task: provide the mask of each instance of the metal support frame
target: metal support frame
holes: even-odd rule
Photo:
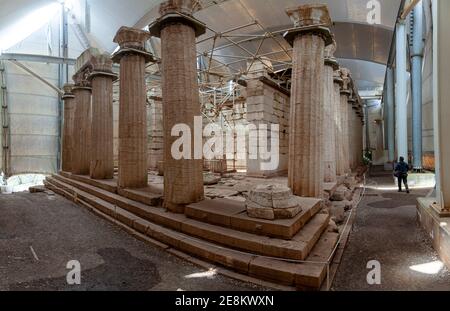
[[[62,96],[64,93],[61,89],[51,83],[36,73],[25,65],[19,62],[14,60],[10,60],[10,62],[14,64],[28,73],[52,89],[57,93]]]
[[[0,54],[0,60],[17,61],[37,62],[42,63],[56,64],[60,64],[75,65],[76,61],[75,59],[71,59],[62,57],[49,56],[41,55],[29,54],[7,53],[2,53],[4,54]]]
[[[0,98],[1,120],[1,124],[2,128],[1,131],[2,135],[1,137],[2,159],[2,168],[7,178],[10,174],[10,121],[10,117],[8,111],[8,106],[6,93],[7,91],[5,73],[5,69],[4,62],[0,59]]]
[[[394,73],[393,68],[389,67],[387,68],[386,83],[385,112],[387,115],[387,124],[386,128],[387,134],[388,159],[389,162],[394,162],[395,158],[395,114],[394,91],[395,87],[394,80]]]
[[[64,2],[62,2],[61,5],[60,33],[59,40],[59,56],[64,59],[68,59],[68,12],[66,9]],[[60,95],[58,106],[58,130],[57,165],[57,170],[60,171],[62,164],[62,144],[63,122],[63,118],[64,104],[62,99]],[[64,85],[69,82],[69,65],[66,63],[59,64],[58,77],[58,86],[61,91]]]
[[[397,133],[396,137],[397,139],[397,157],[404,157],[407,161],[409,153],[408,148],[407,99],[407,48],[406,25],[405,20],[401,20],[397,23],[396,34],[396,65],[395,69],[396,77],[396,95],[395,99],[396,107]]]
[[[423,167],[422,163],[423,149],[422,151],[423,146],[422,139],[423,139],[422,126],[422,68],[424,48],[423,27],[423,8],[422,4],[419,4],[414,7],[413,13],[411,15],[412,26],[411,63],[411,77],[412,99],[412,126],[413,168],[417,171],[422,171]]]

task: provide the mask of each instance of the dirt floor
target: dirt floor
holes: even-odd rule
[[[118,227],[96,216],[85,209],[57,195],[20,193],[12,195],[0,195],[0,290],[61,290],[66,291],[89,290],[186,290],[194,291],[211,290],[267,290],[254,285],[233,280],[204,270],[153,246],[143,243]],[[417,225],[415,204],[417,197],[427,195],[429,189],[413,190],[411,194],[397,193],[391,177],[381,174],[368,179],[366,195],[357,210],[357,218],[333,286],[332,290],[450,290],[450,273],[444,267],[433,274],[414,271],[411,267],[438,261],[437,253],[431,248],[431,241]],[[242,201],[244,192],[256,182],[251,178],[223,178],[217,185],[205,187],[208,197],[225,197]],[[81,285],[69,286],[66,281],[67,263],[72,260],[77,260],[81,263],[82,275]],[[369,285],[367,281],[367,262],[377,260],[381,265],[381,285]],[[285,178],[266,181],[284,184]],[[154,182],[158,183],[160,177],[154,176]]]
[[[188,290],[192,291],[213,290],[230,290],[234,291],[249,290],[265,290],[250,284],[244,283],[213,274],[167,253],[163,250],[141,242],[118,227],[94,215],[84,208],[80,207],[57,195],[20,193],[12,195],[0,195],[0,290],[51,290],[66,291],[89,290]],[[70,260],[78,260],[81,265],[81,285],[71,286],[67,285],[66,276],[69,271],[66,267]]]
[[[395,189],[391,176],[384,176],[377,173],[378,177],[372,177],[367,180],[368,187],[365,197],[358,208],[356,220],[345,252],[334,283],[333,290],[441,290],[450,291],[450,272],[444,267],[440,270],[437,253],[433,250],[431,240],[417,224],[416,219],[416,199],[429,193],[431,189],[412,190],[411,194],[399,193]],[[381,265],[381,285],[368,285],[367,276],[371,269],[367,268],[368,261],[377,260]],[[418,272],[413,270],[417,264],[422,272]],[[439,267],[433,272],[435,266]],[[419,266],[432,263],[431,265]],[[377,189],[382,187],[382,191]]]

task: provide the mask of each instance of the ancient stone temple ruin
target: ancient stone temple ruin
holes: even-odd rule
[[[338,227],[360,193],[357,170],[362,166],[362,140],[351,149],[347,134],[363,124],[350,105],[360,100],[352,87],[350,71],[340,67],[333,55],[338,44],[333,38],[330,15],[327,7],[322,5],[305,5],[285,10],[294,26],[284,37],[292,46],[292,72],[289,85],[278,84],[273,76],[273,66],[267,58],[257,58],[246,63],[248,80],[239,85],[240,94],[232,95],[246,101],[245,113],[238,118],[236,99],[223,98],[223,109],[231,111],[231,116],[201,111],[211,97],[204,97],[197,79],[197,61],[196,38],[204,34],[207,26],[194,17],[194,1],[165,1],[159,8],[159,18],[149,25],[149,32],[127,27],[120,28],[114,40],[120,47],[111,57],[93,50],[83,53],[78,60],[79,68],[74,81],[75,87],[67,86],[63,97],[68,107],[64,131],[70,135],[64,140],[65,163],[60,173],[47,179],[46,186],[120,222],[133,231],[164,243],[173,248],[251,276],[301,288],[320,288],[325,278],[327,265],[309,265],[308,261],[322,262],[330,257],[340,236]],[[205,139],[198,140],[196,130],[202,135],[205,122],[218,121],[223,137],[234,138],[231,142],[216,143],[214,152],[225,151],[214,161],[205,159]],[[118,171],[113,172],[113,84],[118,79],[119,87]],[[161,74],[161,99],[156,95],[150,95],[145,82],[146,68],[157,63]],[[153,159],[148,155],[149,133],[163,133],[163,158]],[[152,36],[161,40],[161,60],[147,50],[146,41]],[[234,168],[241,148],[248,148],[246,159],[247,171],[243,173]],[[156,102],[162,102],[162,122],[152,118],[147,125],[148,110],[156,114]],[[72,143],[70,133],[78,129],[85,139]],[[267,169],[268,155],[278,159],[278,165]],[[174,147],[181,138],[186,140],[176,148],[184,155],[180,158],[174,154]],[[73,145],[85,152],[73,159]],[[240,133],[237,128],[245,125],[254,126]],[[355,160],[350,168],[349,156],[352,149]],[[112,62],[119,65],[117,74],[112,71]],[[290,263],[277,259],[296,259],[299,263]],[[224,124],[233,124],[231,135]],[[71,119],[79,122],[75,129]],[[159,170],[154,175],[148,168]],[[148,108],[149,97],[154,101]],[[181,130],[174,130],[181,124]]]
[[[450,7],[442,1],[382,1],[383,17],[379,23],[366,22],[366,6],[356,1],[274,1],[215,1],[179,0],[122,2],[111,0],[111,7],[102,12],[96,2],[82,4],[82,16],[64,0],[57,3],[61,28],[49,23],[47,33],[29,37],[13,49],[0,36],[1,165],[0,190],[11,192],[6,180],[17,173],[43,173],[44,185],[30,187],[30,192],[42,192],[47,204],[71,204],[71,208],[44,210],[49,220],[48,231],[67,228],[68,234],[40,234],[78,242],[88,236],[82,257],[97,263],[83,266],[83,271],[94,271],[101,256],[105,267],[119,257],[135,263],[118,272],[135,277],[131,267],[145,265],[146,260],[134,257],[137,253],[162,258],[174,255],[208,270],[269,288],[305,290],[332,289],[335,275],[350,270],[345,248],[375,260],[387,259],[374,251],[380,240],[395,241],[399,226],[387,225],[405,209],[404,222],[415,223],[408,208],[417,203],[417,220],[432,239],[444,266],[449,261],[448,228],[450,193],[450,149],[446,139],[449,112],[446,58],[449,46],[436,44],[435,39],[449,42],[445,31],[450,25],[443,12]],[[125,243],[130,255],[102,256],[121,247],[108,236],[114,230],[96,222],[98,215],[136,238],[149,243],[149,249],[135,251],[141,244]],[[174,278],[177,266],[158,269],[162,261],[154,264],[163,282]],[[37,56],[26,52],[35,45],[48,54]],[[114,16],[114,21],[97,22],[100,13]],[[366,257],[357,258],[365,264],[354,270],[367,272]],[[45,204],[37,204],[33,213],[40,213]],[[25,184],[27,177],[19,176],[14,181]],[[351,231],[354,223],[359,223],[358,232]],[[101,243],[105,248],[89,253]],[[46,36],[48,45],[37,42]],[[70,232],[80,227],[84,234]],[[51,41],[61,36],[56,47]],[[92,212],[78,215],[84,208]],[[157,254],[151,247],[164,249]],[[64,226],[54,220],[57,214]]]

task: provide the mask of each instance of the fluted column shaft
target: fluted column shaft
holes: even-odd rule
[[[72,172],[72,159],[74,152],[74,128],[75,106],[75,96],[71,92],[71,86],[70,88],[70,93],[66,92],[65,93],[62,98],[64,102],[64,117],[63,128],[62,151],[62,171],[67,172]]]
[[[341,93],[342,80],[339,75],[339,71],[336,71],[334,78],[334,104],[336,111],[335,128],[336,132],[335,133],[336,143],[335,147],[336,159],[336,172],[337,176],[341,176],[345,175],[344,166],[344,156],[342,147],[344,138],[341,105],[341,96],[340,91]]]
[[[341,149],[342,157],[342,167],[344,174],[350,173],[350,161],[349,142],[350,144],[349,135],[349,123],[348,112],[349,108],[348,101],[349,93],[343,91],[340,96],[341,106],[340,104],[341,110],[341,121],[342,133],[343,137]]]
[[[192,132],[194,128],[194,117],[201,116],[197,75],[195,31],[193,27],[180,23],[165,26],[161,31],[162,71],[162,87],[164,115],[164,187],[165,207],[169,210],[175,212],[183,212],[185,205],[202,200],[204,196],[203,175],[203,159],[194,159],[194,149],[192,149],[192,159],[175,160],[171,152],[171,147],[177,138],[171,135],[172,128],[178,124],[187,124]],[[192,139],[191,147],[194,148],[194,140]]]
[[[112,73],[95,72],[92,76],[92,119],[91,138],[92,142],[90,166],[90,177],[94,179],[112,179],[114,174],[113,145],[113,81],[116,77]],[[111,64],[113,63],[108,59]]]
[[[137,53],[123,56],[120,62],[120,87],[119,120],[119,182],[118,184],[120,188],[140,188],[147,187],[148,183],[147,154],[147,125],[145,72],[145,58]]]
[[[145,43],[150,37],[150,33],[142,30],[128,27],[121,27],[114,38],[114,42],[119,43],[120,49],[113,55],[112,60],[116,63],[120,63],[120,85],[119,108],[119,153],[118,186],[120,189],[131,188],[144,188],[148,187],[147,143],[148,139],[147,134],[147,92],[145,76],[146,76],[146,63],[154,60],[153,56],[145,50]]]
[[[330,27],[332,22],[326,5],[304,5],[286,10],[286,12],[297,28],[287,33],[284,38],[293,46],[292,56],[293,60],[290,117],[289,154],[289,164],[288,183],[294,194],[298,196],[323,198],[324,170],[324,130],[323,126],[324,116],[324,65],[325,47],[333,43]]]
[[[353,114],[354,115],[352,104],[354,103],[354,99],[350,98],[349,97],[348,104],[348,117],[347,121],[348,127],[348,155],[349,169],[351,172],[354,168],[354,161],[355,153],[354,155],[355,145],[355,130]]]
[[[75,98],[75,110],[73,134],[74,150],[72,157],[72,173],[79,175],[89,175],[90,169],[90,156],[91,146],[90,142],[91,138],[91,87],[76,86],[73,90]]]
[[[334,66],[329,61],[325,61],[324,76],[325,81],[324,86],[324,119],[323,124],[324,140],[323,144],[324,148],[324,182],[335,182],[337,178],[336,173],[336,107],[335,103],[334,72]]]
[[[325,42],[321,37],[311,34],[297,36],[294,42],[293,59],[293,69],[291,99],[289,163],[289,186],[297,196],[314,197],[321,197],[323,186],[323,154],[322,150],[323,142],[323,82],[324,54]]]

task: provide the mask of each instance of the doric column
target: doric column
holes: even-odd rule
[[[158,163],[162,162],[164,157],[164,149],[163,126],[163,111],[162,98],[154,96],[150,98],[150,105],[148,113],[148,119],[150,120],[149,129],[149,140],[150,142],[148,154],[148,165],[149,169],[156,170],[158,169]]]
[[[325,77],[324,92],[324,120],[323,124],[324,142],[324,155],[325,159],[324,166],[324,182],[336,182],[337,178],[336,174],[337,170],[336,165],[336,104],[335,99],[334,76],[334,71],[340,68],[336,60],[333,56],[336,49],[336,44],[334,41],[334,44],[330,45],[325,48],[325,64],[324,73]]]
[[[75,86],[73,92],[75,96],[75,111],[73,136],[74,148],[74,152],[72,158],[72,173],[79,175],[89,175],[90,171],[90,155],[91,147],[90,143],[91,131],[91,86],[87,78],[89,74],[89,68],[81,68],[74,76]]]
[[[119,44],[120,48],[113,56],[112,60],[116,63],[120,63],[120,88],[119,111],[119,160],[118,183],[118,188],[143,188],[148,186],[147,143],[147,93],[145,77],[145,73],[146,63],[153,61],[153,57],[145,48],[145,42],[150,38],[150,34],[146,31],[127,27],[121,27],[114,38],[114,42]]]
[[[91,136],[90,171],[90,177],[93,179],[112,179],[114,174],[113,149],[113,81],[118,78],[112,71],[112,61],[109,54],[95,55],[91,59],[92,72],[89,77],[92,85],[92,113]]]
[[[335,70],[333,78],[334,82],[334,104],[336,113],[335,126],[335,136],[336,142],[335,146],[336,162],[336,172],[337,176],[344,176],[345,174],[344,168],[343,147],[342,149],[343,143],[343,132],[341,110],[341,90],[343,82],[341,77],[340,70]]]
[[[195,143],[194,134],[194,123],[195,117],[201,117],[197,71],[196,37],[205,33],[205,26],[192,17],[195,0],[169,0],[160,5],[161,17],[149,27],[151,34],[161,38],[162,78],[162,88],[164,127],[164,205],[169,211],[183,213],[185,205],[203,200],[204,196],[203,175],[203,159],[198,153],[202,153],[203,148]],[[191,158],[174,159],[171,151],[173,143],[180,137],[173,137],[171,133],[174,126],[181,124],[187,125],[192,132],[191,141]]]
[[[331,21],[327,7],[323,5],[303,5],[286,11],[293,22],[296,29],[289,32],[285,37],[288,42],[293,45],[293,62],[290,116],[289,177],[289,186],[297,196],[312,197],[323,197],[324,161],[323,148],[323,124],[324,94],[323,90],[324,80],[324,55],[325,47],[333,42],[330,31]]]
[[[348,128],[349,150],[349,164],[350,170],[354,170],[356,168],[355,166],[356,156],[355,158],[356,142],[355,133],[356,133],[354,113],[353,106],[355,105],[356,101],[354,97],[356,95],[355,94],[352,90],[352,95],[349,97],[348,102],[349,107],[348,108]]]
[[[349,130],[348,113],[349,107],[348,100],[351,94],[351,92],[349,88],[350,84],[350,74],[349,70],[345,68],[340,68],[341,76],[343,81],[340,93],[340,98],[341,116],[342,138],[343,136],[341,149],[342,157],[342,167],[344,174],[350,173],[350,168],[349,135]]]
[[[62,151],[62,171],[67,172],[72,172],[72,157],[74,152],[73,143],[74,135],[73,131],[74,127],[75,107],[75,97],[72,92],[73,84],[65,84],[63,90],[64,88],[64,95],[61,97],[64,102],[64,117],[63,128]]]
[[[358,95],[356,104],[356,108],[354,107],[355,126],[356,136],[355,148],[356,148],[355,154],[356,156],[356,167],[362,166],[363,162],[363,139],[362,135],[363,131],[362,124],[362,106],[361,99]]]

